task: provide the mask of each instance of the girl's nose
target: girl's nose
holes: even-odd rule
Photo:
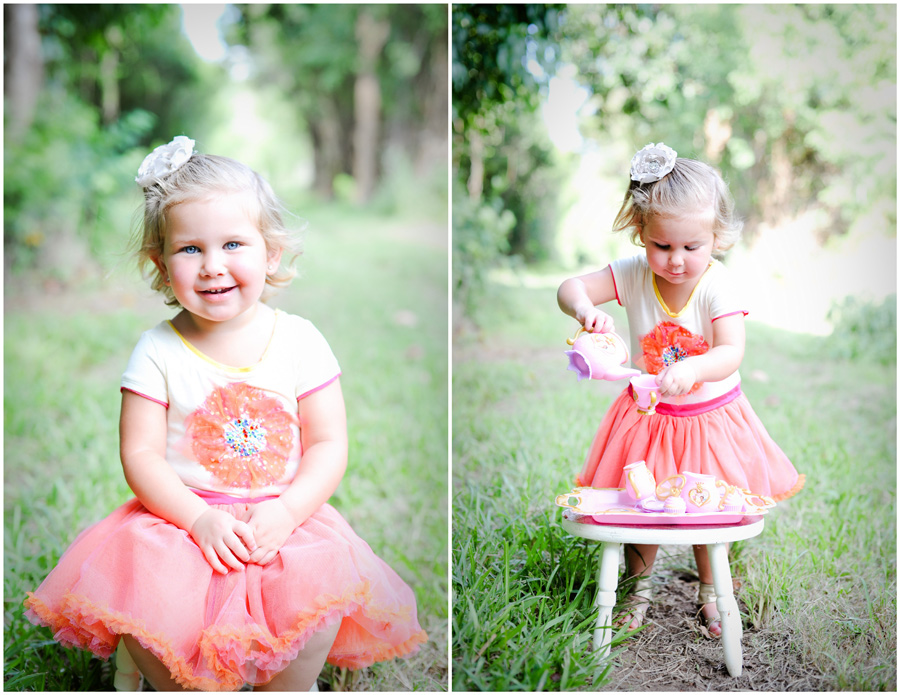
[[[205,254],[203,264],[201,268],[201,273],[208,276],[217,276],[223,274],[224,270],[224,261],[220,254],[213,252]]]

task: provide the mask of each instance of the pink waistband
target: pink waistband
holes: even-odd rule
[[[238,497],[232,496],[224,493],[190,488],[189,489],[203,499],[209,504],[255,504],[260,502],[278,498],[278,495],[271,495],[252,498]]]
[[[717,397],[710,400],[684,405],[679,405],[668,403],[660,403],[656,405],[655,409],[656,413],[678,417],[686,417],[693,416],[708,412],[724,405],[736,399],[742,392],[739,384],[727,392]],[[630,383],[627,390],[630,396],[634,396]]]

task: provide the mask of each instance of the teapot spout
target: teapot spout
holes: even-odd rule
[[[629,378],[641,375],[640,370],[617,366],[607,369],[606,371],[602,376],[603,379],[608,380],[618,380],[626,378]]]

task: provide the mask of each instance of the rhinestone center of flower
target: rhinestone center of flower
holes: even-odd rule
[[[267,441],[266,439],[267,431],[258,421],[245,417],[241,417],[232,420],[223,426],[223,437],[228,445],[238,456],[245,457],[256,456],[265,449]]]
[[[686,358],[688,355],[685,349],[677,345],[665,347],[662,352],[662,358],[665,366],[669,366]]]

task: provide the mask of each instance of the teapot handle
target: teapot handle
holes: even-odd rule
[[[579,326],[575,333],[574,337],[567,339],[567,344],[572,346],[580,335],[580,334],[586,331],[583,326]]]

